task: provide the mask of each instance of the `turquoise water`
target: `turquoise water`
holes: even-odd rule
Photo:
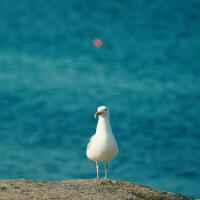
[[[44,0],[39,2],[22,0],[18,2],[1,0],[0,5],[0,154],[0,178],[25,178],[55,180],[79,178],[95,178],[95,163],[86,159],[85,152],[89,137],[95,132],[96,121],[93,116],[97,106],[103,104],[107,105],[111,111],[111,119],[112,127],[120,148],[120,154],[110,165],[110,177],[114,179],[121,179],[135,182],[160,189],[196,197],[200,196],[200,102],[200,35],[200,2],[196,0],[171,0],[167,2],[142,0],[127,1],[66,1]],[[97,37],[102,38],[104,44],[102,48],[97,49],[93,47],[92,40]]]

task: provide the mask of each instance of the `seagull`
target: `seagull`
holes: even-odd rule
[[[118,146],[115,139],[114,135],[113,135],[110,123],[110,114],[109,109],[105,106],[99,106],[96,113],[95,114],[95,118],[99,117],[96,129],[96,133],[91,137],[87,146],[86,154],[89,159],[95,161],[96,163],[96,167],[97,179],[99,179],[99,171],[98,162],[101,161],[105,162],[105,177],[103,178],[107,179],[108,177],[108,162],[115,158],[117,156],[118,152]]]

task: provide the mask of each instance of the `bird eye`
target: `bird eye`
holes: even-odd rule
[[[105,108],[105,111],[107,111],[107,108]]]

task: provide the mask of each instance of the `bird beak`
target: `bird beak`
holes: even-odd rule
[[[104,112],[101,111],[97,111],[94,116],[96,118]]]

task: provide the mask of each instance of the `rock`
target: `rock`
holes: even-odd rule
[[[0,180],[0,200],[27,200],[31,199],[44,200],[59,200],[63,199],[84,200],[191,200],[191,198],[167,192],[164,192],[147,187],[127,182],[112,180],[108,181],[104,180],[73,180],[56,182],[44,181],[36,181],[21,179],[17,180]]]

